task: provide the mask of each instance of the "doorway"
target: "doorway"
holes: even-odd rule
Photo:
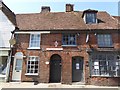
[[[21,52],[17,52],[15,55],[14,61],[13,68],[12,81],[21,81],[22,67],[23,57],[23,53]]]
[[[72,82],[79,82],[83,81],[83,58],[78,56],[74,57],[72,59]]]
[[[50,61],[50,82],[53,83],[57,83],[61,82],[61,56],[57,54],[55,54],[51,56]]]

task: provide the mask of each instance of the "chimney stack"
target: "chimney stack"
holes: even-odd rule
[[[72,4],[66,4],[66,12],[70,12],[74,11],[74,5]]]
[[[50,12],[50,10],[51,10],[49,6],[42,6],[41,8],[41,12]]]

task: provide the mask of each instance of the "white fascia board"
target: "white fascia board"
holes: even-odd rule
[[[19,32],[15,32],[15,34],[39,34],[46,33],[50,33],[50,31],[38,31],[32,32],[28,31],[24,32],[23,30],[23,32],[21,31]]]
[[[10,50],[10,48],[0,48],[0,50]]]

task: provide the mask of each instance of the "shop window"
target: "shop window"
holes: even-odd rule
[[[106,76],[115,77],[119,77],[120,75],[120,61],[117,57],[117,55],[111,54],[95,54],[97,55],[92,55],[91,61],[92,63],[91,69],[92,71],[92,75],[95,76]]]

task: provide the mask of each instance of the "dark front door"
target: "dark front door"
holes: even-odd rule
[[[52,56],[50,62],[50,82],[55,82],[53,83],[57,82],[60,82],[61,80],[61,57],[58,55],[56,54]]]
[[[72,81],[75,82],[79,82],[83,80],[83,59],[80,57],[73,57],[72,60]]]

